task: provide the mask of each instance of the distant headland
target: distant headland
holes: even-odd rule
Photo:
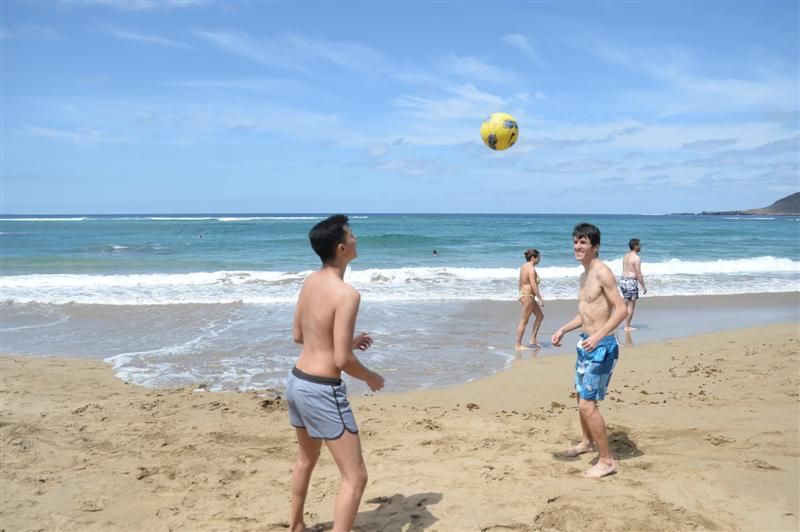
[[[795,216],[800,215],[800,192],[796,192],[780,199],[776,201],[768,207],[744,210],[724,211],[705,211],[698,213],[676,213],[674,214],[724,215],[793,215]]]

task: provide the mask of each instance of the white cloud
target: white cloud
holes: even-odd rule
[[[311,64],[320,61],[341,69],[365,73],[377,73],[385,70],[383,58],[377,51],[361,44],[323,40],[292,33],[274,39],[258,38],[243,32],[219,30],[214,31],[196,29],[193,34],[231,53],[262,64],[310,74],[316,69]]]
[[[652,77],[668,83],[665,87],[643,97],[653,103],[654,97],[663,99],[658,105],[663,107],[662,115],[681,113],[739,112],[757,110],[772,111],[776,109],[797,111],[798,106],[798,93],[800,86],[796,78],[790,77],[780,70],[768,71],[764,68],[751,69],[735,68],[739,77],[711,77],[694,73],[702,68],[702,63],[692,51],[678,47],[645,48],[634,48],[614,47],[601,44],[591,47],[592,52],[603,60]],[[744,78],[748,72],[752,79]]]
[[[208,79],[180,80],[164,82],[164,85],[171,87],[190,89],[220,89],[224,91],[234,90],[248,92],[288,92],[295,91],[308,87],[301,81],[285,78],[246,78],[242,79]]]
[[[517,81],[517,75],[510,71],[504,70],[489,64],[479,58],[468,56],[459,56],[451,54],[442,61],[441,68],[446,71],[454,75],[473,81],[484,81],[492,83],[512,83]]]
[[[446,88],[450,95],[442,98],[436,98],[413,95],[402,96],[396,99],[394,104],[398,107],[406,110],[417,117],[421,117],[428,121],[454,120],[467,118],[472,119],[482,119],[495,109],[504,108],[507,102],[502,98],[480,90],[471,84]]]
[[[684,143],[680,149],[696,151],[711,151],[736,144],[737,140],[732,138],[725,138],[723,139],[712,139],[700,140]]]
[[[541,66],[543,63],[542,59],[536,49],[528,38],[519,34],[510,34],[503,36],[502,40],[518,49],[533,62]]]
[[[433,176],[438,176],[453,173],[456,169],[441,159],[423,158],[399,158],[395,159],[385,160],[371,165],[371,167],[379,170],[410,177]]]
[[[80,6],[97,5],[111,7],[123,11],[147,11],[166,10],[195,7],[209,5],[210,0],[62,0],[61,5],[75,5]]]
[[[372,142],[365,145],[366,151],[368,156],[377,158],[385,156],[389,153],[389,148],[387,144],[382,142]]]
[[[30,39],[35,40],[39,39],[44,40],[55,39],[60,38],[60,34],[55,30],[47,27],[32,25],[21,25],[9,28],[7,27],[0,28],[0,40],[11,39]]]
[[[381,56],[378,52],[371,48],[360,44],[322,40],[298,34],[289,34],[283,38],[289,48],[310,56],[319,58],[346,70],[355,71],[373,72],[379,68],[383,61]]]
[[[181,48],[192,48],[188,44],[170,39],[150,34],[143,33],[135,30],[124,29],[113,26],[104,26],[104,30],[109,34],[118,39],[154,45]]]
[[[64,142],[64,141],[82,145],[90,145],[110,141],[104,134],[96,130],[89,128],[81,128],[75,131],[36,126],[28,126],[25,130],[28,134],[52,140]]]
[[[270,39],[256,39],[245,33],[234,31],[212,31],[196,29],[192,32],[197,36],[210,42],[226,51],[264,65],[278,67],[298,71],[303,70],[287,52],[284,46]]]

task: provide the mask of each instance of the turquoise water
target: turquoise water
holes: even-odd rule
[[[440,265],[489,268],[518,266],[522,248],[537,247],[546,256],[548,266],[572,265],[570,241],[573,224],[586,220],[597,225],[603,233],[602,255],[609,259],[621,256],[627,249],[627,240],[635,235],[644,242],[643,258],[658,263],[673,259],[696,262],[758,258],[768,256],[800,261],[800,221],[789,217],[762,218],[707,216],[519,215],[356,215],[350,222],[359,240],[358,268],[390,268],[402,266],[431,266],[431,251],[436,248]],[[253,215],[139,216],[75,216],[29,221],[20,217],[0,218],[3,275],[66,273],[95,274],[152,273],[188,273],[206,271],[297,271],[317,267],[317,258],[309,252],[306,234],[319,215]]]
[[[320,264],[308,245],[307,233],[322,215],[207,215],[7,216],[0,219],[0,328],[3,352],[101,357],[110,361],[121,378],[154,387],[206,382],[216,389],[238,389],[279,385],[298,352],[290,340],[293,305],[304,277]],[[800,290],[800,220],[788,217],[511,215],[460,215],[364,214],[350,217],[360,253],[345,278],[363,293],[359,326],[376,334],[376,349],[365,355],[370,362],[421,387],[460,382],[506,367],[510,356],[498,346],[514,327],[474,312],[476,303],[516,312],[517,273],[527,247],[539,248],[543,258],[538,268],[546,300],[575,300],[581,269],[572,256],[571,233],[575,223],[588,220],[602,230],[601,256],[617,274],[630,237],[641,238],[643,271],[650,291],[648,297],[793,292]],[[543,330],[557,325],[546,319]]]

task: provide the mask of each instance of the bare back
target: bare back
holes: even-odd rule
[[[623,267],[622,276],[625,277],[638,279],[641,275],[641,259],[635,251],[630,251],[623,257]]]
[[[582,274],[580,280],[578,312],[582,322],[582,328],[587,334],[591,335],[603,328],[610,318],[615,305],[622,305],[621,299],[617,292],[613,273],[608,266],[597,259],[589,269]]]
[[[351,339],[356,312],[347,312],[354,301],[356,311],[359,299],[359,293],[333,272],[328,270],[323,270],[313,273],[306,278],[299,296],[295,316],[295,340],[303,343],[303,349],[295,366],[300,370],[313,375],[338,378],[342,374],[335,361],[334,329],[337,325],[336,320],[353,320],[348,324],[350,329],[349,335]]]

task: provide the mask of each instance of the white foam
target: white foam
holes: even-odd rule
[[[265,220],[321,220],[325,218],[319,216],[255,216],[251,217],[224,217],[218,218],[219,221],[226,222],[246,221]]]
[[[6,333],[10,332],[14,332],[33,329],[43,328],[55,326],[65,323],[69,321],[69,316],[64,316],[57,320],[39,324],[28,325],[24,326],[10,327],[4,327],[0,328],[0,332]]]
[[[157,217],[153,217],[135,218],[126,218],[124,219],[132,220],[143,219],[141,220],[164,221],[195,221],[214,220],[217,218],[211,217]]]
[[[0,277],[0,299],[22,303],[77,303],[114,305],[247,303],[268,305],[294,302],[304,279],[311,272],[259,271],[218,271],[171,274],[88,275],[84,274],[41,274]],[[507,300],[516,298],[518,269],[509,268],[409,267],[380,269],[348,270],[344,278],[372,301],[459,300]],[[800,285],[800,262],[785,258],[766,256],[756,258],[710,261],[686,261],[674,259],[659,263],[645,262],[642,269],[649,288],[660,295],[723,294],[796,291]],[[538,267],[545,299],[575,299],[582,267],[578,265],[567,267]],[[622,258],[607,262],[616,275],[621,274]]]

